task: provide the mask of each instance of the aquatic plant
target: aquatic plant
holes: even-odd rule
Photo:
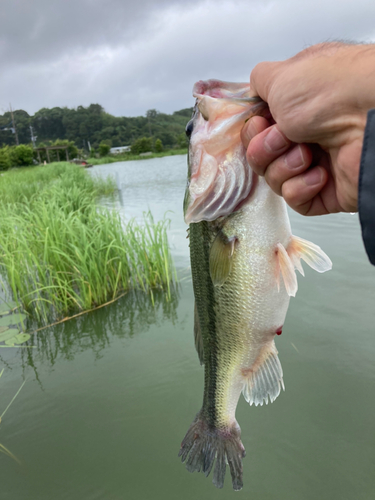
[[[9,172],[4,176],[7,189],[3,185],[3,177],[0,183],[0,272],[8,288],[26,312],[37,319],[46,323],[80,311],[91,309],[112,300],[121,294],[133,288],[142,290],[152,295],[154,288],[164,289],[169,297],[171,284],[176,278],[167,238],[168,220],[155,222],[150,213],[145,214],[143,222],[139,225],[134,219],[125,224],[118,212],[99,206],[96,201],[99,196],[114,191],[113,181],[104,182],[91,177],[82,168],[68,164],[59,163],[33,169],[32,175],[28,177],[29,172]]]
[[[30,334],[20,333],[20,329],[23,329],[24,321],[26,319],[26,315],[19,311],[18,308],[17,303],[13,301],[9,302],[5,302],[0,301],[0,348],[7,347],[18,347],[26,342],[30,339]]]

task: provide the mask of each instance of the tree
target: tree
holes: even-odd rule
[[[6,147],[0,148],[0,171],[3,170],[7,170],[11,165],[9,154],[9,146],[4,146]]]
[[[99,144],[99,153],[101,157],[108,155],[109,152],[111,147],[107,142],[103,141]]]
[[[155,144],[155,151],[158,152],[162,152],[163,150],[163,145],[161,140],[160,139],[156,139]]]
[[[59,138],[65,138],[66,134],[66,129],[63,123],[63,119],[68,110],[65,108],[56,107],[51,109],[45,108],[40,109],[31,119],[32,124],[34,128],[34,131],[39,141],[51,140],[55,140]]]
[[[151,151],[153,150],[152,143],[152,137],[141,137],[143,138],[139,138],[135,141],[134,142],[131,147],[131,152],[134,154],[139,154]]]
[[[111,146],[122,146],[132,144],[138,139],[154,137],[159,138],[162,142],[164,149],[176,147],[179,143],[178,136],[182,134],[191,115],[192,108],[177,111],[169,115],[150,108],[144,116],[130,117],[117,117],[108,113],[98,104],[92,104],[87,107],[82,106],[72,109],[65,107],[43,108],[36,112],[32,117],[22,110],[15,110],[14,115],[20,144],[30,144],[30,125],[32,125],[34,133],[37,137],[38,145],[42,142],[49,144],[57,140],[66,140],[73,141],[81,148],[83,141],[90,141],[91,146],[98,150],[100,142],[105,141],[108,145],[111,140]],[[15,143],[15,136],[12,132],[12,121],[10,113],[7,112],[0,116],[0,145],[5,144],[13,147]],[[153,150],[153,138],[145,150],[148,151]],[[145,152],[142,146],[140,152]]]
[[[177,143],[180,149],[181,148],[185,148],[188,146],[188,142],[187,137],[185,133],[184,133],[177,135]]]
[[[22,144],[10,149],[9,155],[12,166],[28,166],[33,164],[33,148]]]
[[[193,107],[189,108],[187,108],[177,111],[176,110],[173,114],[174,116],[177,115],[188,118],[189,120],[192,116],[193,112]]]
[[[156,119],[156,118],[159,114],[159,112],[155,109],[151,109],[146,112],[146,117],[151,120]]]

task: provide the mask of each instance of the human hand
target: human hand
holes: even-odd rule
[[[371,45],[349,45],[338,43],[328,43],[312,46],[286,61],[260,63],[252,70],[250,83],[253,92],[268,103],[273,120],[255,116],[248,121],[242,131],[242,141],[247,150],[247,159],[254,172],[265,177],[267,182],[276,193],[282,196],[293,209],[304,215],[320,215],[342,211],[357,211],[357,199],[359,168],[367,111],[375,106],[375,47]]]

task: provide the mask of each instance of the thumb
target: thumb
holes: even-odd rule
[[[282,62],[261,62],[256,65],[252,71],[250,75],[250,86],[252,93],[261,97],[264,101],[268,102],[269,93],[273,85],[280,70],[280,66],[284,63]]]

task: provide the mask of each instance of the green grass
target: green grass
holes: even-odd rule
[[[14,297],[34,318],[45,323],[106,303],[132,288],[139,289],[152,295],[152,289],[164,289],[168,297],[176,277],[167,239],[166,229],[168,224],[166,220],[155,222],[150,214],[146,214],[142,224],[138,224],[133,220],[125,223],[117,212],[99,206],[96,201],[99,196],[109,194],[116,189],[112,180],[104,181],[93,178],[82,168],[62,162],[45,166],[8,172],[0,178],[0,272]]]
[[[187,154],[187,148],[182,149],[177,149],[169,150],[158,153],[153,153],[148,156],[143,156],[135,155],[128,153],[113,155],[100,158],[89,158],[87,161],[95,165],[99,165],[123,161],[146,160],[152,158],[158,158],[168,156],[180,155]]]
[[[78,167],[67,162],[56,162],[45,166],[17,168],[1,173],[0,180],[0,210],[3,211],[8,204],[19,203],[26,204],[50,191],[51,187],[57,183],[63,194],[73,190],[75,185],[87,192],[93,200],[99,196],[112,194],[116,189],[114,181],[111,179],[98,181],[94,178],[86,173],[82,167]]]

